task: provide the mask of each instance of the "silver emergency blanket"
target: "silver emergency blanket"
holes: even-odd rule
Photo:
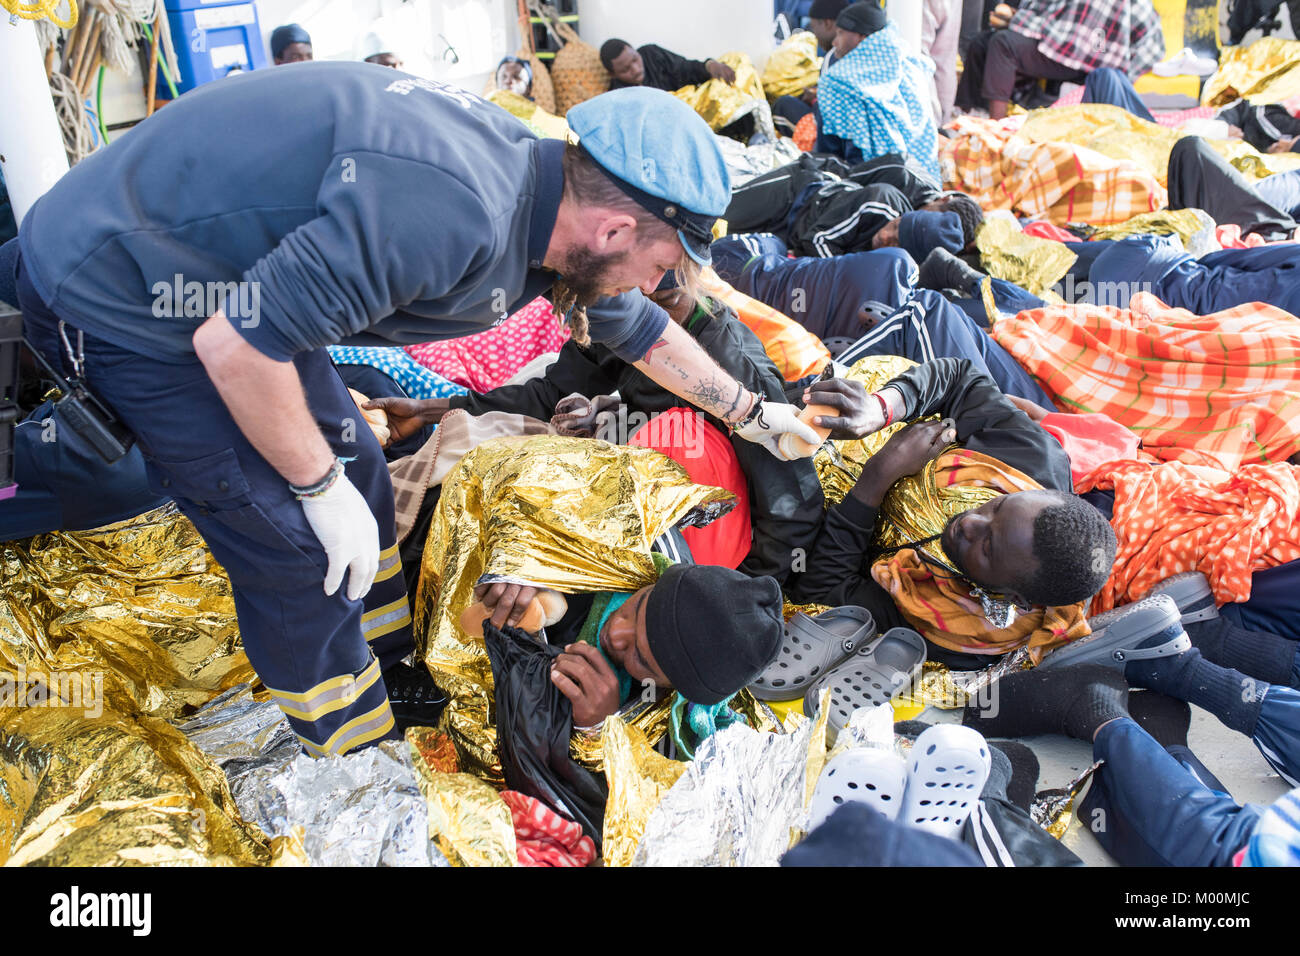
[[[798,159],[800,151],[790,138],[774,139],[764,143],[748,146],[724,136],[715,136],[715,141],[723,155],[724,161],[730,173],[733,188]]]
[[[788,848],[804,817],[806,770],[814,731],[824,732],[824,721],[803,720],[789,733],[760,732],[740,723],[713,734],[700,746],[695,758],[651,814],[633,860],[633,866],[774,866]]]
[[[417,785],[408,743],[391,740],[349,755],[314,758],[307,756],[275,703],[255,701],[246,683],[218,696],[178,728],[222,768],[243,819],[259,826],[269,837],[290,835],[296,826],[303,829],[303,846],[313,866],[448,866],[446,859],[429,839],[427,805]]]

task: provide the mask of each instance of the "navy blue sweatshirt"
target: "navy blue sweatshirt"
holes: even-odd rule
[[[30,209],[19,231],[23,258],[38,293],[57,316],[104,340],[166,362],[193,361],[192,333],[218,305],[250,344],[275,360],[344,340],[354,344],[405,344],[478,333],[551,287],[556,274],[541,268],[563,190],[562,142],[538,139],[507,112],[467,92],[372,64],[320,62],[233,76],[191,92],[72,169]],[[663,332],[668,316],[635,290],[589,308],[590,334],[629,362],[641,358]]]

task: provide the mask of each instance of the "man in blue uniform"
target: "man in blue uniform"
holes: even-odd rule
[[[261,71],[196,90],[74,168],[29,210],[16,241],[0,248],[0,289],[14,282],[30,339],[49,360],[79,372],[136,437],[154,490],[174,498],[229,573],[247,655],[310,754],[341,754],[398,732],[384,682],[411,648],[410,612],[395,541],[392,491],[380,448],[329,361],[324,346],[341,340],[390,346],[482,331],[547,289],[569,314],[577,336],[591,335],[669,389],[773,450],[785,430],[815,437],[788,406],[764,401],[742,388],[638,290],[651,291],[670,268],[690,278],[706,258],[713,221],[726,208],[730,181],[710,131],[687,106],[659,91],[638,89],[605,94],[569,112],[582,146],[539,140],[507,113],[462,90],[365,64],[313,63],[285,71]]]

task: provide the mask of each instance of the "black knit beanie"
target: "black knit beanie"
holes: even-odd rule
[[[809,19],[823,19],[834,20],[848,4],[847,0],[814,0],[808,12]]]
[[[884,28],[888,22],[885,12],[876,0],[862,0],[862,2],[853,3],[844,9],[836,19],[836,25],[842,29],[864,35],[870,35]]]
[[[725,700],[751,682],[778,653],[783,633],[782,596],[776,580],[767,576],[752,578],[732,569],[707,565],[676,565],[665,571],[653,588],[648,599],[646,623],[650,651],[673,687],[692,703],[711,705]]]

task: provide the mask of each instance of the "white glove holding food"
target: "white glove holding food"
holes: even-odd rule
[[[761,444],[774,456],[787,461],[809,457],[819,448],[824,438],[801,417],[796,407],[785,403],[766,401],[759,403],[756,413],[734,429],[735,433],[745,440]]]

